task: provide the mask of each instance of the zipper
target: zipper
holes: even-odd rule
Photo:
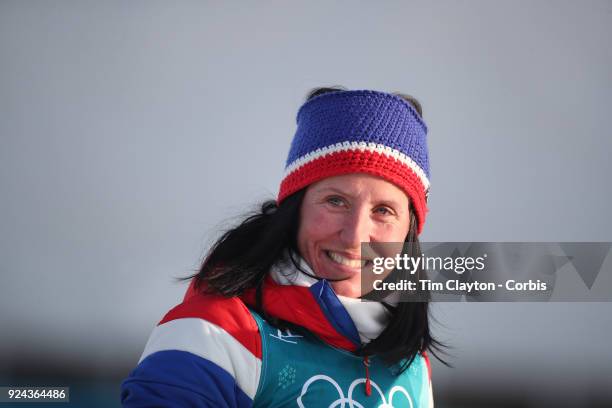
[[[369,373],[369,366],[370,364],[368,356],[365,356],[363,362],[363,363],[365,367],[366,378],[365,387],[365,392],[368,397],[371,396],[371,385]]]

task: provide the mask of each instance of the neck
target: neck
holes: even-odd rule
[[[380,302],[366,301],[354,298],[345,297],[334,293],[352,320],[358,332],[362,345],[367,343],[376,338],[384,329],[388,323],[390,318],[390,313],[384,305]],[[310,287],[320,281],[321,279],[315,277],[316,275],[306,261],[301,257],[297,259],[297,266],[290,262],[286,264],[277,264],[271,269],[270,274],[275,283],[285,286],[291,286]]]

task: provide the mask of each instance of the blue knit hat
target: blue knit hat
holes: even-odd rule
[[[407,100],[392,94],[368,90],[327,92],[314,97],[303,104],[297,115],[297,130],[293,139],[286,163],[285,172],[276,202],[281,203],[286,197],[311,184],[328,177],[352,173],[366,173],[381,177],[401,188],[409,197],[418,221],[418,234],[422,231],[427,211],[427,198],[429,190],[429,164],[426,138],[427,128],[421,117]]]

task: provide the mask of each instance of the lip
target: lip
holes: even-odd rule
[[[327,252],[332,252],[341,255],[341,256],[350,260],[361,260],[360,254],[352,253],[348,253],[343,251],[331,249],[325,249],[322,251]]]
[[[322,252],[333,252],[342,256],[350,260],[362,260],[371,261],[374,259],[370,256],[362,256],[362,254],[358,253],[344,252],[346,251],[332,249],[330,248],[326,248],[322,250],[324,251]]]
[[[349,259],[362,259],[354,256],[350,257],[344,252],[340,251],[326,250],[321,249],[319,253],[320,264],[322,271],[327,279],[334,281],[340,281],[350,279],[361,274],[362,268],[361,266],[357,267],[352,267],[338,263],[330,258],[327,253],[329,251],[334,252]]]

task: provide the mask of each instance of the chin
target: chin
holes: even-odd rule
[[[353,298],[357,298],[361,297],[361,287],[354,287],[353,285],[349,285],[345,282],[340,282],[330,282],[331,285],[336,295]]]

